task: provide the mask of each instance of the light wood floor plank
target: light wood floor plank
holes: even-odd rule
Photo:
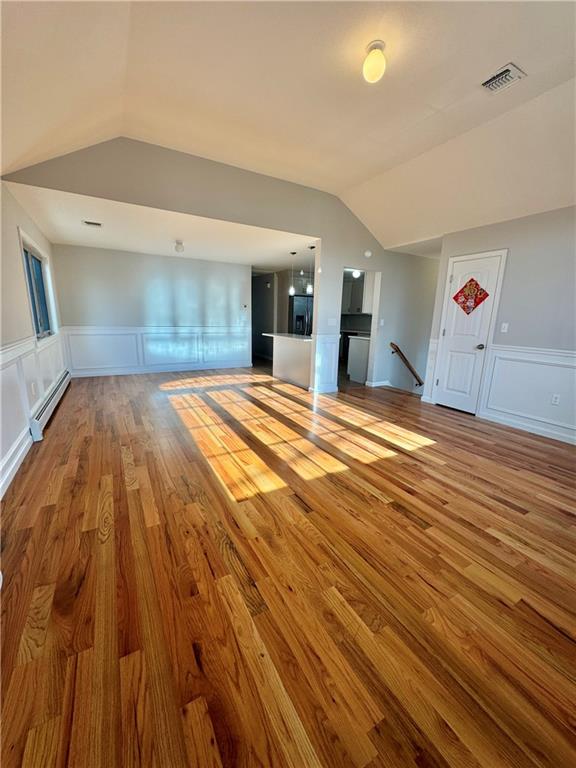
[[[255,768],[564,768],[576,764],[576,452],[573,447],[419,402],[417,397],[394,390],[351,387],[336,396],[317,396],[273,379],[265,368],[190,373],[169,373],[74,380],[45,432],[45,440],[33,446],[5,496],[2,512],[2,764],[12,768]]]

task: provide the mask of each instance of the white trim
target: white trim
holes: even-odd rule
[[[6,455],[2,460],[0,471],[0,498],[2,498],[23,461],[33,444],[30,430],[25,428],[10,448]]]
[[[11,445],[3,445],[4,454],[0,459],[0,496],[3,495],[18,468],[24,459],[32,442],[29,427],[32,414],[37,412],[52,393],[64,370],[63,359],[62,337],[59,332],[39,340],[32,336],[0,348],[0,369],[4,375],[9,375],[12,367],[16,380],[17,388],[10,402],[7,403],[0,414],[2,434],[8,434],[7,426],[14,417],[18,422],[8,429],[10,434],[20,431],[19,435]]]
[[[541,423],[527,423],[526,419],[522,418],[515,418],[510,416],[506,416],[483,413],[479,413],[477,418],[496,423],[532,433],[537,435],[567,443],[572,445],[576,445],[576,434],[573,429],[571,434],[567,434],[564,431],[552,426],[548,427]]]
[[[365,382],[365,386],[373,388],[380,387],[391,387],[392,385],[390,381],[391,380],[385,380],[381,381],[367,381]]]
[[[422,392],[422,401],[431,403],[435,401],[433,399],[434,383],[434,376],[437,357],[439,344],[439,338],[430,338],[429,343],[426,368],[424,379],[424,386]]]
[[[22,340],[15,342],[0,348],[0,367],[4,367],[15,360],[28,354],[36,350],[37,342],[35,335]]]
[[[183,363],[181,364],[163,364],[151,366],[97,368],[75,369],[70,372],[72,378],[97,377],[108,376],[131,375],[144,374],[151,373],[199,371],[206,371],[218,369],[239,368],[250,368],[254,366],[251,361],[241,360],[233,361],[219,362],[215,364],[202,363],[198,364]]]
[[[221,368],[252,367],[251,348],[251,328],[244,326],[63,326],[61,330],[67,365],[73,378],[161,372],[208,370]],[[146,344],[153,337],[159,337],[166,342],[166,350],[161,353],[159,362],[151,362],[150,352]],[[241,347],[232,359],[233,348],[221,357],[217,337],[228,337],[241,341]],[[170,339],[185,344],[184,348],[173,352],[170,348]],[[115,340],[112,350],[107,350],[103,340],[107,337]],[[92,347],[87,340],[93,336]],[[86,339],[86,344],[80,343],[82,338]]]
[[[499,345],[494,344],[490,348],[485,367],[486,371],[485,384],[482,390],[477,414],[480,418],[507,425],[551,438],[571,443],[576,443],[576,418],[570,407],[576,400],[576,351]],[[534,410],[531,412],[516,405],[506,406],[494,399],[496,388],[502,386],[502,378],[498,379],[498,363],[517,363],[524,368],[529,365],[534,373],[528,382],[519,375],[518,380],[509,380],[507,384],[511,391],[511,399],[519,388],[533,385],[539,368],[547,368],[544,399],[534,400]],[[542,413],[544,405],[548,411],[549,398],[554,391],[558,392],[563,388],[567,391],[564,401],[558,411],[558,416]],[[562,418],[563,413],[567,413],[567,418]]]
[[[51,270],[51,261],[49,256],[42,247],[35,242],[20,226],[17,226],[18,236],[26,286],[26,291],[28,298],[29,307],[33,332],[36,327],[28,283],[27,270],[24,252],[25,247],[41,260],[43,265],[43,275],[45,282],[45,287],[48,312],[49,316],[51,334],[47,337],[43,337],[37,341],[41,341],[57,334],[59,330],[58,320],[56,308],[56,299]]]
[[[509,249],[501,249],[477,253],[465,254],[449,257],[444,290],[440,328],[440,334],[434,367],[432,390],[428,396],[435,404],[436,400],[436,380],[444,349],[446,337],[442,336],[442,331],[446,326],[446,321],[450,297],[451,278],[453,271],[453,263],[475,259],[498,257],[500,258],[494,298],[492,305],[486,345],[487,351],[491,348],[495,330],[495,326],[499,305],[504,274]],[[487,354],[483,356],[479,392],[474,412],[477,416],[485,385]]]

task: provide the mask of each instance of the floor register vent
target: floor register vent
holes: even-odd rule
[[[43,440],[43,431],[51,416],[63,395],[71,380],[71,375],[67,369],[57,381],[50,394],[43,402],[36,413],[30,418],[30,431],[34,442]]]

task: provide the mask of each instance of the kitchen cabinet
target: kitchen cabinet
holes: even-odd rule
[[[369,271],[364,273],[362,305],[362,313],[367,314],[372,314],[373,312],[374,289],[375,279],[375,272]]]
[[[343,285],[342,302],[341,314],[372,314],[374,290],[374,282],[375,276],[373,272],[365,272],[358,278],[353,278],[349,272],[345,274]]]

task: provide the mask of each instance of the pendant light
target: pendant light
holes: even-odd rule
[[[294,275],[293,262],[292,260],[291,271],[291,283],[288,291],[289,295],[290,296],[294,296],[296,292],[295,290],[294,283]],[[297,252],[291,252],[291,256],[293,257],[295,256]]]

